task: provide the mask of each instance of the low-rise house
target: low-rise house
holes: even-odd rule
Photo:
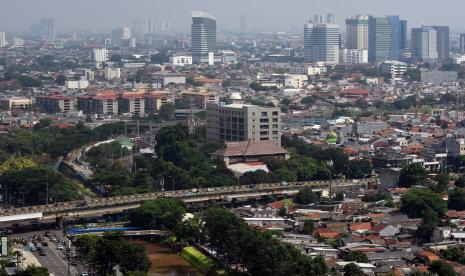
[[[400,231],[400,229],[390,224],[381,223],[377,225],[376,225],[371,228],[371,231],[378,234],[381,237],[392,237],[399,233]]]
[[[285,160],[289,159],[290,155],[288,151],[282,148],[273,141],[269,140],[263,141],[259,141],[250,140],[246,141],[230,142],[225,142],[225,147],[216,151],[211,155],[214,157],[222,158],[226,165],[238,163],[244,163],[251,162],[262,161],[269,158],[276,158]]]
[[[336,269],[340,270],[338,271],[343,271],[345,266],[348,264],[353,263],[357,265],[362,271],[362,272],[366,274],[373,275],[374,272],[376,267],[373,265],[368,263],[364,263],[350,262],[340,261],[342,262],[336,262]]]

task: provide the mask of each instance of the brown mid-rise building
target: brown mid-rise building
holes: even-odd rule
[[[207,128],[207,139],[213,141],[243,141],[250,140],[259,141],[274,140],[279,146],[281,143],[281,124],[280,109],[276,107],[265,107],[247,104],[243,104],[240,94],[234,94],[229,98],[227,103],[216,104],[212,103],[207,104],[206,114]]]

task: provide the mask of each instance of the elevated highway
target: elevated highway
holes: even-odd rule
[[[378,178],[369,178],[371,179],[355,180],[317,181],[301,182],[291,182],[286,185],[278,183],[235,186],[208,188],[199,189],[194,192],[193,190],[178,190],[174,191],[123,196],[100,198],[78,201],[64,202],[46,205],[41,205],[6,209],[0,211],[0,223],[3,222],[36,219],[54,219],[61,220],[67,218],[76,218],[118,213],[138,207],[143,202],[161,197],[170,197],[179,198],[188,203],[199,203],[209,201],[220,201],[244,198],[254,198],[269,195],[291,195],[297,193],[300,188],[309,187],[316,191],[320,191],[331,187],[332,192],[357,190],[362,188],[366,188],[369,183],[378,183]]]

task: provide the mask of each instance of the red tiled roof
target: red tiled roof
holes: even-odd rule
[[[284,154],[288,154],[287,150],[284,149],[277,145],[275,141],[270,140],[266,141],[259,141],[250,140],[246,141],[230,142],[225,142],[225,148],[216,151],[211,155],[224,156],[256,156],[265,155]]]
[[[368,223],[355,223],[349,226],[349,230],[352,231],[367,231],[371,229],[372,227],[371,223],[367,222]]]

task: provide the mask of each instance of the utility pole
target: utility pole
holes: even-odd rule
[[[49,179],[48,172],[47,170],[46,179],[46,200],[45,204],[48,205],[49,203]]]

